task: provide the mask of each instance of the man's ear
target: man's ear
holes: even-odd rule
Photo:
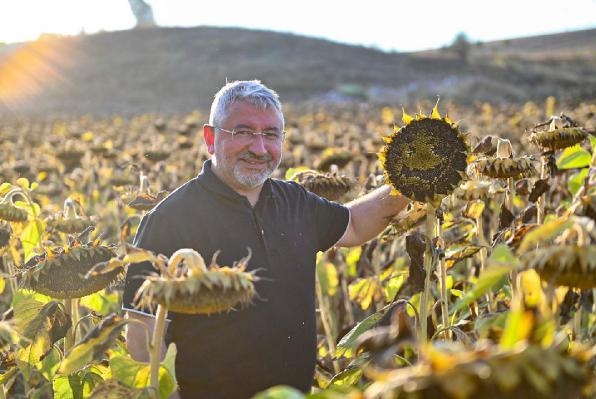
[[[215,128],[212,126],[205,124],[203,127],[203,135],[206,146],[209,154],[214,154],[215,138]]]

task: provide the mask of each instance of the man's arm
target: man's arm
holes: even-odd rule
[[[148,329],[144,328],[140,323],[134,322],[128,322],[126,338],[127,348],[133,359],[143,362],[149,362],[149,354],[147,344],[147,333],[149,333],[149,339],[150,341],[153,334],[153,330],[155,318],[151,316],[136,312],[126,311],[128,319],[136,320],[144,324]],[[161,349],[161,354],[160,359],[163,360],[167,350],[164,338],[162,336]],[[170,399],[181,399],[177,391],[170,396]],[[166,319],[166,325],[164,331],[164,336],[169,322]]]
[[[375,237],[383,231],[393,217],[406,207],[410,200],[402,195],[389,195],[392,189],[390,185],[385,185],[361,197],[346,204],[350,211],[350,221],[345,234],[335,245],[338,246],[351,247],[361,245]]]

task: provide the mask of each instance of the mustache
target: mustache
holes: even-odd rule
[[[264,161],[268,162],[272,160],[272,156],[270,154],[258,155],[250,151],[246,151],[238,155],[243,160]]]

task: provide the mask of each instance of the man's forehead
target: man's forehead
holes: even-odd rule
[[[264,123],[268,123],[275,126],[282,124],[283,119],[280,111],[272,106],[266,107],[261,106],[245,101],[238,100],[231,104],[226,112],[227,116],[224,120],[226,122],[230,122],[238,124]]]

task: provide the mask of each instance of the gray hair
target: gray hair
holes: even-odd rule
[[[282,110],[282,106],[277,93],[263,84],[258,80],[248,80],[246,81],[237,81],[229,82],[225,85],[215,94],[214,99],[211,105],[209,120],[209,124],[213,126],[218,126],[225,117],[226,119],[228,107],[237,100],[245,101],[259,108],[264,109],[272,108],[278,111],[284,124],[284,119]]]

